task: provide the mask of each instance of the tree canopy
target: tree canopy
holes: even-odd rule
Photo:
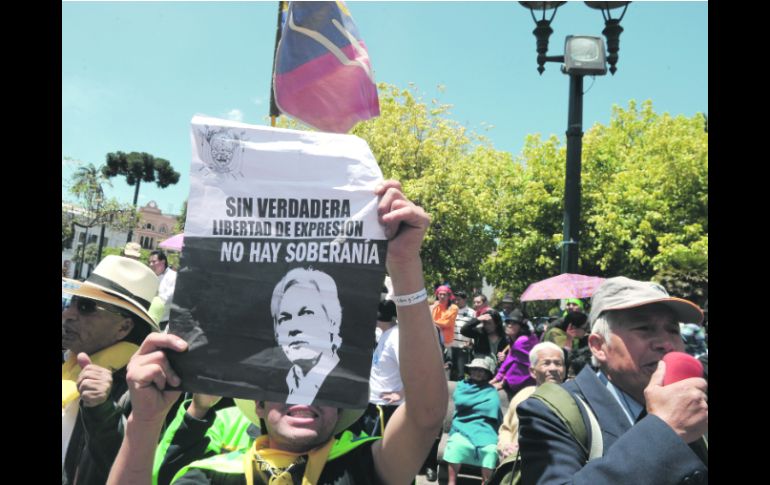
[[[659,279],[673,271],[699,273],[690,280],[708,281],[708,137],[702,115],[687,117],[655,114],[650,100],[638,105],[632,100],[626,110],[615,105],[609,125],[596,124],[584,135],[583,150],[579,273],[609,277],[621,275],[639,279]],[[524,150],[517,160],[524,169],[518,176],[508,180],[510,188],[501,202],[501,211],[510,216],[503,227],[497,253],[485,261],[485,273],[491,282],[501,282],[508,278],[510,288],[519,294],[530,283],[559,273],[559,245],[562,235],[562,216],[566,149],[554,135],[544,142],[535,134],[527,138]]]
[[[88,233],[91,228],[104,224],[108,224],[119,230],[129,230],[136,225],[138,218],[134,208],[126,204],[121,204],[113,198],[107,200],[102,185],[109,182],[103,175],[101,169],[90,163],[80,165],[69,181],[69,192],[75,196],[80,209],[72,212],[66,212],[62,206],[62,250],[69,245],[69,240],[74,236],[74,224],[86,229],[84,241],[88,242]],[[98,259],[98,246],[93,247],[93,255],[89,256],[84,245],[80,253],[80,263],[76,268],[76,274],[79,274],[82,263]]]
[[[529,135],[519,156],[496,150],[484,136],[469,131],[449,118],[451,107],[434,100],[426,104],[412,86],[406,90],[380,82],[379,89],[381,116],[356,125],[351,132],[367,141],[386,178],[400,179],[406,195],[426,209],[433,220],[422,249],[427,283],[449,282],[455,289],[481,288],[482,276],[501,293],[510,292],[517,298],[529,284],[558,274],[560,270],[566,147],[556,135],[543,140],[539,134]],[[615,105],[609,125],[595,124],[583,137],[581,211],[578,267],[580,273],[608,277],[622,275],[639,279],[656,279],[694,295],[707,295],[708,267],[708,134],[702,113],[688,117],[654,113],[651,100],[638,105],[633,99],[626,110]],[[302,128],[297,122],[281,117],[279,127]]]
[[[351,132],[367,141],[386,178],[401,180],[405,194],[424,208],[431,216],[432,222],[422,248],[426,281],[430,284],[448,282],[456,289],[481,288],[482,276],[481,262],[494,250],[500,215],[497,209],[497,201],[501,195],[502,182],[517,170],[509,153],[495,150],[486,138],[468,130],[448,117],[451,107],[433,100],[428,104],[415,94],[415,89],[401,89],[385,84],[379,84],[381,116],[357,125]]]
[[[160,189],[179,182],[180,174],[174,170],[169,161],[162,158],[158,158],[144,152],[132,152],[127,154],[121,151],[106,154],[106,163],[102,168],[103,175],[108,178],[119,176],[124,176],[127,184],[135,187],[133,205],[136,206],[141,182],[155,182]]]
[[[89,228],[103,224],[109,224],[119,230],[127,230],[136,226],[137,218],[135,210],[129,205],[120,203],[114,198],[106,198],[103,188],[104,183],[110,184],[104,177],[100,168],[95,167],[91,162],[78,168],[70,180],[69,192],[75,196],[76,200],[82,211],[77,213],[74,218],[74,223],[82,227]],[[62,237],[64,240],[65,232],[63,223]],[[71,236],[71,228],[66,232]]]
[[[127,184],[135,187],[133,205],[136,209],[141,182],[155,182],[160,189],[179,182],[180,174],[174,170],[169,161],[144,152],[132,152],[127,154],[121,151],[106,154],[106,163],[102,168],[102,174],[107,178],[118,176],[124,176]],[[128,231],[127,241],[131,241],[133,228]]]

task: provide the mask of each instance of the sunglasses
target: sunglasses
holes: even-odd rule
[[[110,305],[95,301],[95,300],[73,297],[70,301],[69,306],[75,306],[80,314],[85,315],[89,315],[95,313],[98,309],[119,315],[125,316],[122,310]]]

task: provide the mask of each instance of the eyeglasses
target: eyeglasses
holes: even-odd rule
[[[73,297],[70,301],[69,306],[75,306],[81,315],[89,315],[95,313],[98,309],[119,315],[125,316],[124,311],[115,307],[94,300],[81,298],[77,297]]]

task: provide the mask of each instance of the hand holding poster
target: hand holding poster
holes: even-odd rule
[[[168,355],[186,391],[259,400],[356,408],[366,407],[376,312],[383,280],[387,241],[377,218],[377,198],[373,191],[383,177],[365,141],[355,136],[284,130],[198,116],[192,119],[192,147],[191,188],[185,232],[185,242],[168,331],[184,338],[190,345],[189,352]]]

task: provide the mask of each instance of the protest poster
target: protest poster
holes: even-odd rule
[[[383,177],[365,141],[355,136],[272,128],[195,115],[191,123],[192,165],[184,244],[168,330],[188,341],[189,351],[177,354],[169,351],[171,364],[181,377],[185,391],[248,399],[354,408],[366,407],[377,309],[384,278],[387,241],[377,218],[378,199],[373,192]]]

